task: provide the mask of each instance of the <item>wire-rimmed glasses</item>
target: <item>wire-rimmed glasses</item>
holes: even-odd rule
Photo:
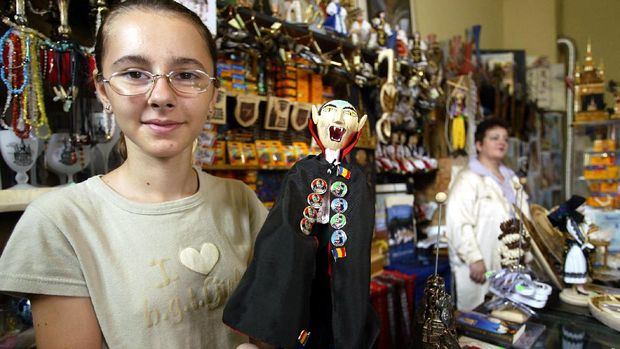
[[[123,71],[113,73],[109,78],[105,79],[102,74],[98,74],[98,79],[108,84],[113,91],[120,95],[127,96],[133,96],[150,93],[157,79],[165,77],[171,87],[180,94],[190,95],[194,95],[206,92],[211,85],[217,86],[217,79],[212,77],[202,70],[190,70],[172,71],[166,74],[154,74],[148,71],[135,69]]]

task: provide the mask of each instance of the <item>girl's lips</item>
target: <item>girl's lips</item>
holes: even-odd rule
[[[160,123],[145,123],[146,127],[147,126],[156,133],[161,134],[169,133],[177,128],[182,124],[178,123],[164,123],[166,124]]]

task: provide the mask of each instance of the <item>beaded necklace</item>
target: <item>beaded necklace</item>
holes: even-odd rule
[[[40,41],[35,36],[31,34],[32,39],[34,44],[31,47],[31,64],[32,86],[31,90],[34,94],[34,100],[35,106],[33,109],[36,115],[37,110],[39,114],[33,117],[36,137],[38,138],[47,140],[51,135],[49,123],[45,108],[43,87],[42,84],[42,77],[41,66],[39,60],[39,46]],[[43,134],[41,133],[41,129],[45,129],[48,131]]]
[[[18,31],[9,28],[0,39],[0,56],[5,64],[6,69],[0,69],[0,78],[7,88],[7,99],[3,113],[3,117],[8,109],[8,105],[12,104],[12,127],[16,135],[20,138],[24,139],[29,137],[30,133],[30,121],[28,118],[28,95],[30,64],[30,38],[26,35],[26,40],[22,40]],[[4,47],[8,45],[8,55],[5,55]],[[6,127],[6,122],[2,119],[1,125]],[[21,65],[17,64],[21,61]],[[18,68],[22,71],[17,71]]]
[[[26,56],[21,66],[16,66],[11,69],[23,68],[23,81],[20,87],[14,88],[12,82],[7,77],[4,69],[0,69],[0,77],[7,88],[9,93],[16,95],[21,94],[29,83],[30,52],[30,39],[27,35],[25,43],[26,51]],[[13,42],[14,45],[19,42],[21,47],[21,40],[17,31],[10,29],[0,38],[0,56],[4,57],[4,47],[7,42],[7,40]],[[16,75],[9,70],[8,75]],[[17,56],[17,51],[13,53]]]

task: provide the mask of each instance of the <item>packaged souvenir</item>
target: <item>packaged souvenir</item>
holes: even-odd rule
[[[297,153],[294,145],[284,145],[282,147],[284,154],[285,165],[290,168],[298,159]]]
[[[228,157],[228,161],[230,165],[244,165],[245,163],[245,159],[242,147],[240,142],[232,141],[228,141],[227,143]]]
[[[241,145],[244,158],[245,158],[245,164],[250,166],[254,166],[258,165],[258,158],[257,154],[256,145],[253,143],[242,143]]]
[[[309,155],[310,151],[307,143],[303,142],[292,142],[293,146],[295,147],[295,151],[297,155],[297,159],[299,160],[304,158]]]
[[[258,155],[258,162],[259,166],[268,166],[272,165],[272,159],[270,151],[270,145],[269,141],[265,140],[257,140],[255,143],[256,147],[256,151]]]
[[[276,140],[273,140],[269,142],[270,148],[271,160],[272,160],[271,164],[274,166],[286,166],[286,163],[284,149],[281,142]]]

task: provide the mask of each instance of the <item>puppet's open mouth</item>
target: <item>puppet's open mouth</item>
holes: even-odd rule
[[[330,126],[329,128],[329,132],[331,141],[339,142],[343,139],[342,138],[345,133],[346,129],[341,127],[335,126]]]

